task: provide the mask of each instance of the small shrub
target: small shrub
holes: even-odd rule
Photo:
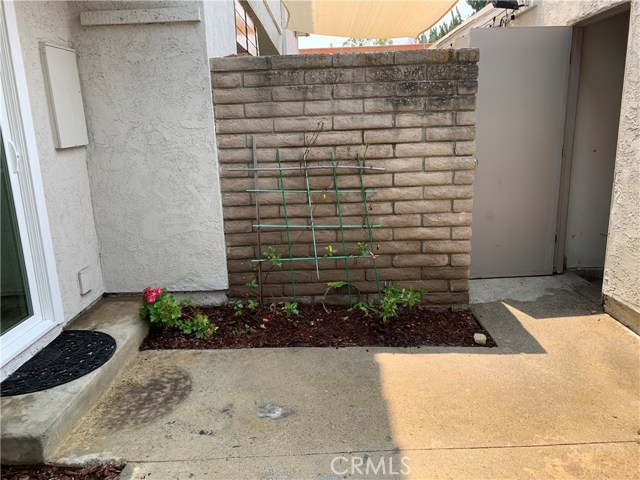
[[[297,302],[285,302],[283,308],[286,318],[290,318],[294,315],[299,315],[298,305]]]
[[[218,327],[210,321],[207,316],[202,314],[197,314],[192,317],[183,316],[183,307],[185,304],[180,302],[169,292],[159,287],[154,289],[147,287],[143,293],[142,305],[140,311],[140,315],[143,320],[147,320],[152,324],[164,327],[173,327],[177,328],[185,334],[189,335],[193,334],[199,339],[206,339],[214,335]]]

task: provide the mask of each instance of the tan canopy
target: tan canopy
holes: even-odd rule
[[[337,0],[283,0],[289,12],[288,29],[314,34],[362,38],[383,38],[416,37],[435,24],[454,7],[457,0]]]

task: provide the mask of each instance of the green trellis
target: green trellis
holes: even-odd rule
[[[306,152],[303,156],[302,164],[298,167],[288,167],[281,165],[280,150],[276,150],[277,167],[259,167],[257,163],[255,137],[253,143],[253,167],[249,168],[254,174],[254,188],[245,191],[255,194],[256,214],[256,222],[252,225],[256,230],[258,250],[262,252],[261,233],[263,229],[284,229],[286,233],[288,257],[282,257],[280,261],[289,263],[290,278],[293,294],[293,301],[297,299],[294,261],[314,261],[316,277],[320,279],[319,261],[324,260],[343,260],[348,293],[349,305],[353,305],[352,287],[349,276],[349,259],[369,259],[372,263],[378,295],[381,296],[381,291],[375,254],[366,255],[348,255],[345,240],[345,229],[363,229],[367,232],[369,248],[369,252],[375,252],[372,229],[381,225],[371,224],[368,207],[367,195],[376,191],[365,188],[363,174],[364,170],[384,170],[383,167],[365,166],[357,154],[355,164],[345,165],[337,165],[333,152],[330,156],[330,164],[317,164],[309,165]],[[260,193],[281,193],[284,218],[284,224],[261,224],[260,207]],[[314,217],[314,205],[311,194],[333,194],[335,199],[338,224],[319,224]],[[363,224],[344,224],[342,214],[341,195],[346,193],[360,193],[363,207]],[[294,193],[305,193],[309,210],[308,224],[290,224],[287,209],[287,195]],[[339,230],[339,239],[342,245],[343,255],[327,256],[319,256],[316,235],[316,230]],[[291,230],[310,230],[313,248],[313,256],[297,257],[292,256],[292,248],[294,244],[291,239]],[[333,189],[328,188],[320,190],[310,188],[309,170],[329,169],[333,180]],[[358,170],[360,188],[352,189],[339,188],[337,172],[340,169]],[[284,170],[301,170],[304,177],[305,189],[291,189],[285,188]],[[278,170],[278,189],[259,189],[259,172]],[[258,290],[262,300],[262,263],[270,260],[263,258],[256,258],[252,260],[258,267]]]

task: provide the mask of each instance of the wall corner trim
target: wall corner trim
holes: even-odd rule
[[[201,13],[197,4],[181,7],[119,10],[91,11],[81,12],[80,17],[81,26],[131,25],[136,24],[170,23],[191,22],[197,22],[201,21]]]

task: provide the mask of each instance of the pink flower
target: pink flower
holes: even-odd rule
[[[158,287],[155,289],[150,288],[152,287],[146,287],[143,292],[145,299],[147,303],[153,303],[155,302],[157,297],[162,294],[162,288]]]
[[[369,251],[369,254],[373,260],[374,259],[378,257],[371,251]]]

